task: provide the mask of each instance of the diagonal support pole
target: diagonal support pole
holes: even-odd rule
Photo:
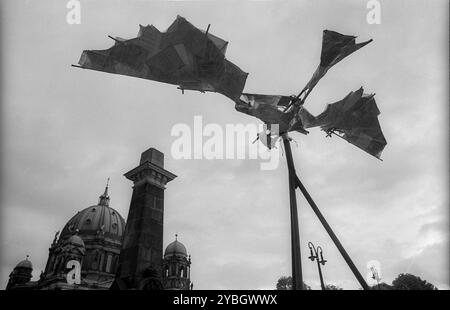
[[[301,263],[299,230],[296,195],[296,191],[297,178],[294,165],[289,139],[286,134],[282,135],[283,139],[287,162],[289,174],[289,185],[290,207],[291,233],[291,244],[292,266],[292,290],[303,290],[303,283]]]
[[[306,199],[323,226],[336,246],[356,278],[364,290],[369,290],[369,287],[344,248],[328,223],[302,183],[296,173],[290,145],[290,141],[288,136],[285,133],[282,137],[286,154],[289,176],[290,213],[291,223],[291,243],[292,265],[292,283],[294,291],[303,289],[303,282],[301,264],[299,231],[297,206],[295,189],[298,187]]]
[[[304,186],[296,174],[296,187],[298,187],[310,205],[316,215],[331,238],[341,254],[349,267],[360,284],[364,290],[368,290],[369,288],[367,284],[348,254],[344,248],[328,223],[313,200]]]

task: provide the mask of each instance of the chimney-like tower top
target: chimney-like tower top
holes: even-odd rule
[[[140,162],[139,166],[125,173],[125,177],[134,182],[134,185],[137,185],[143,182],[148,182],[154,185],[163,189],[165,188],[165,185],[176,177],[174,174],[164,169],[164,154],[154,148],[150,148],[141,154]]]
[[[141,165],[146,162],[149,162],[161,168],[164,168],[164,154],[156,149],[154,148],[149,148],[149,149],[145,151],[141,154],[140,165]]]

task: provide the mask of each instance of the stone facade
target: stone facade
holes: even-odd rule
[[[81,210],[70,219],[61,231],[61,236],[57,232],[49,249],[47,264],[38,281],[32,281],[32,265],[28,258],[17,265],[11,273],[7,289],[22,290],[38,289],[45,290],[95,290],[118,289],[190,289],[190,263],[185,247],[177,240],[169,245],[163,255],[164,190],[167,183],[175,178],[175,175],[164,169],[164,154],[152,148],[142,153],[139,166],[124,175],[134,183],[127,224],[118,212],[109,206],[108,184],[97,204]],[[76,260],[80,267],[80,283],[68,284],[67,275],[71,270],[67,265]],[[163,274],[162,270],[169,272]]]

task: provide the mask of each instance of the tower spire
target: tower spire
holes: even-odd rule
[[[108,191],[110,178],[109,176],[107,179],[107,181],[105,189],[104,196],[108,196]]]
[[[109,206],[109,201],[110,199],[108,194],[109,184],[110,179],[108,176],[104,193],[99,197],[99,201],[98,205]]]

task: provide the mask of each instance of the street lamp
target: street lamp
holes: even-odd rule
[[[310,254],[309,259],[312,261],[316,260],[318,268],[321,285],[322,290],[325,290],[325,286],[324,284],[323,277],[320,264],[325,265],[326,261],[323,257],[323,252],[321,247],[319,246],[316,248],[312,242],[308,242],[308,246],[310,250]]]

